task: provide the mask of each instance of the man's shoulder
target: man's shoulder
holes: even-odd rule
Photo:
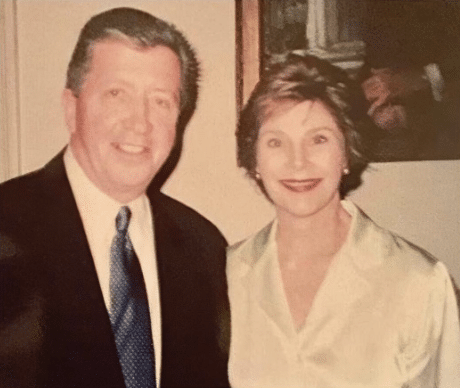
[[[3,231],[5,228],[10,229],[14,227],[21,228],[31,223],[36,222],[42,213],[55,211],[59,199],[65,196],[70,187],[66,182],[64,166],[62,159],[62,155],[60,154],[43,167],[34,171],[14,178],[0,184],[0,226]]]
[[[171,197],[160,192],[148,195],[154,209],[154,215],[159,216],[163,222],[167,217],[167,220],[184,233],[191,235],[200,240],[206,240],[211,239],[224,245],[226,245],[225,239],[217,227],[209,220],[195,210],[181,202]]]
[[[182,268],[188,268],[198,273],[205,273],[210,275],[209,279],[218,287],[224,285],[222,281],[225,276],[225,249],[228,243],[216,226],[196,211],[184,204],[170,197],[158,192],[154,197],[150,196],[153,212],[154,228],[157,246],[157,253],[161,252],[168,257],[172,254],[180,264]]]
[[[212,222],[192,208],[165,194],[158,192],[154,196],[150,195],[149,197],[152,202],[156,214],[160,214],[167,217],[181,230],[198,232],[196,234],[206,233],[223,240],[224,238],[219,230]]]
[[[37,198],[40,188],[41,169],[33,172],[14,178],[0,184],[0,213],[4,218],[10,213],[21,213],[29,208]]]
[[[0,183],[0,193],[3,197],[4,195],[19,194],[17,190],[25,189],[27,190],[31,188],[40,176],[42,169],[39,169],[32,172],[22,175],[15,177],[4,182]]]
[[[3,206],[3,201],[12,201],[24,199],[27,200],[32,194],[35,195],[41,190],[43,190],[43,185],[47,178],[54,177],[62,177],[65,173],[63,161],[62,158],[63,150],[43,167],[31,172],[19,176],[6,181],[0,184],[0,202]]]

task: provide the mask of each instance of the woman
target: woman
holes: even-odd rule
[[[377,226],[355,204],[340,199],[357,181],[366,164],[360,148],[359,132],[363,113],[358,90],[343,71],[317,58],[294,56],[273,67],[257,86],[242,113],[237,132],[238,162],[256,182],[276,210],[276,220],[255,235],[229,249],[227,270],[232,318],[232,336],[229,371],[232,386],[237,388],[264,387],[354,388],[365,387],[460,387],[460,339],[458,315],[452,283],[444,265],[407,241]]]

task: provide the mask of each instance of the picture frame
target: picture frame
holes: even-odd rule
[[[411,92],[406,96],[397,96],[378,109],[374,109],[371,100],[367,109],[377,127],[369,130],[374,134],[371,160],[378,162],[460,159],[460,112],[460,83],[457,79],[444,81],[440,75],[444,65],[437,54],[435,41],[446,47],[457,47],[449,42],[449,31],[460,25],[460,6],[451,4],[444,7],[434,0],[422,2],[358,1],[336,0],[290,0],[283,2],[272,0],[236,0],[236,79],[237,111],[241,110],[268,64],[281,59],[289,53],[301,55],[313,55],[327,60],[349,72],[366,90],[374,87],[380,76],[372,76],[382,69],[391,75],[393,84],[404,85]],[[389,30],[395,25],[402,30],[402,38],[391,31],[388,36],[394,38],[385,49],[392,54],[399,49],[395,41],[402,40],[408,57],[415,55],[416,67],[400,68],[396,57],[392,66],[383,61],[377,68],[368,58],[377,52],[376,57],[391,58],[385,51],[378,53],[376,48],[380,42],[369,48],[369,39],[362,39],[364,29],[368,23],[378,25],[388,19]],[[421,59],[411,51],[414,46],[420,46],[435,54],[430,60]],[[400,14],[408,18],[407,29],[412,28],[419,36],[414,45],[413,37],[406,37],[408,31],[404,29],[405,19],[398,20]],[[459,54],[452,55],[457,62],[451,65],[460,72],[460,49],[456,49]],[[440,97],[445,83],[449,88],[445,98]],[[426,28],[430,35],[422,34]],[[429,18],[428,24],[422,18]],[[451,18],[444,22],[446,15]]]

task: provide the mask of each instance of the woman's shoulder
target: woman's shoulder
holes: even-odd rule
[[[268,246],[274,222],[272,221],[257,232],[242,240],[232,245],[227,248],[227,270],[240,266],[246,266],[251,267],[260,257]]]
[[[352,205],[355,207],[354,222],[351,239],[351,243],[353,254],[357,263],[360,263],[363,267],[374,268],[380,273],[384,273],[391,274],[396,279],[398,278],[407,280],[408,277],[425,278],[426,280],[430,278],[445,278],[447,271],[444,264],[427,251],[406,239],[398,234],[380,226],[375,222],[363,211],[355,205]]]
[[[408,337],[416,337],[434,324],[438,325],[438,317],[442,317],[445,305],[449,301],[449,307],[456,310],[456,303],[454,293],[455,289],[446,266],[427,251],[393,232],[378,225],[356,206],[354,225],[350,238],[350,245],[347,249],[347,268],[357,273],[362,280],[369,286],[373,294],[378,296],[379,301],[390,306],[399,312],[401,326]],[[419,326],[420,322],[424,322],[425,326]]]

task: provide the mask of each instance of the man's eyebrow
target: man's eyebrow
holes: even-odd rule
[[[166,94],[175,94],[173,95],[178,94],[174,91],[172,91],[164,88],[156,87],[151,90],[154,92],[158,92]]]
[[[172,96],[172,97],[175,101],[179,103],[180,101],[180,92],[178,91],[174,91],[163,88],[157,87],[156,87],[152,89],[153,94],[154,93],[160,93],[165,95]]]

